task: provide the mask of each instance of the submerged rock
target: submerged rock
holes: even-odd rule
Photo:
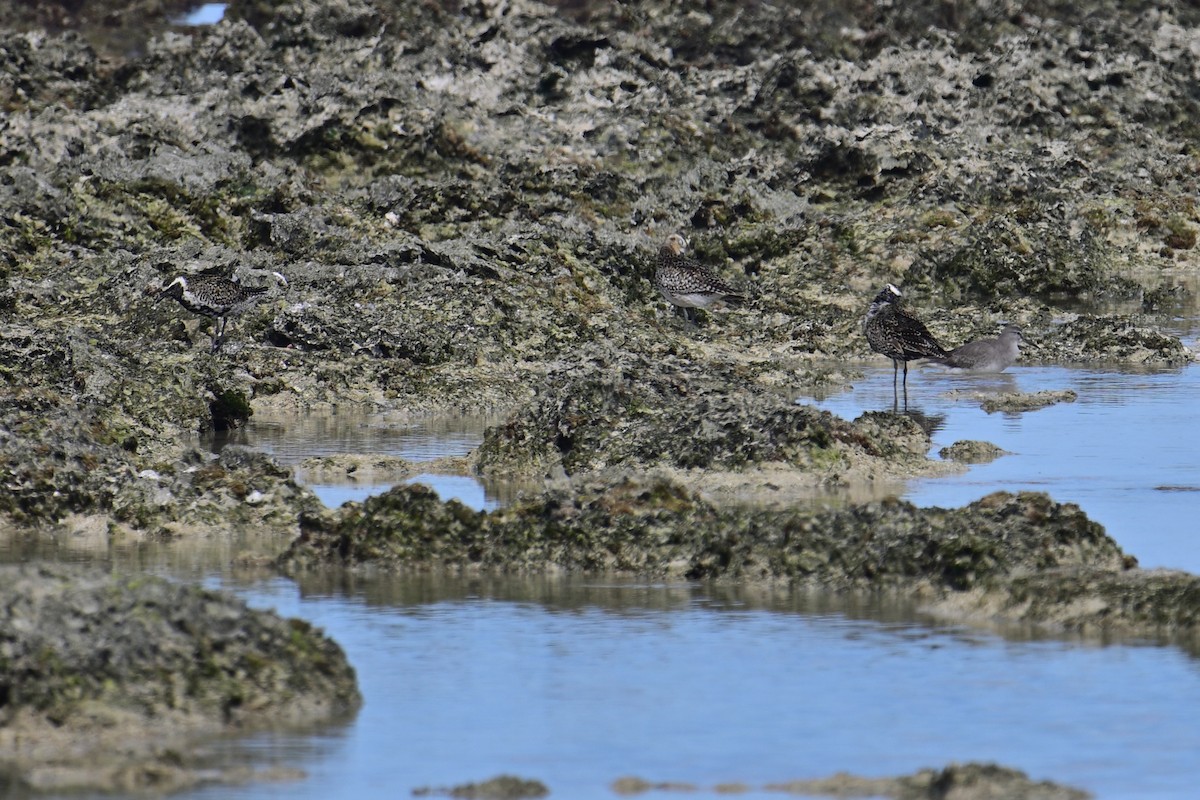
[[[1160,636],[1184,643],[1193,651],[1200,643],[1200,576],[1170,570],[1143,570],[1113,571],[1081,569],[1041,574],[1033,573],[1014,577],[1002,591],[985,597],[964,596],[939,604],[938,608],[954,616],[965,616],[974,619],[1001,619],[1032,623],[1055,629],[1095,635]]]
[[[1008,454],[1005,450],[989,442],[974,440],[961,440],[939,450],[939,455],[945,459],[971,464],[988,463],[1003,455]]]
[[[1077,393],[1072,390],[1042,390],[1034,393],[1012,392],[986,396],[981,403],[981,407],[986,413],[1005,412],[1016,412],[1033,411],[1063,402],[1073,403],[1077,398]]]
[[[526,779],[509,775],[502,775],[477,783],[470,783],[449,787],[421,787],[413,790],[413,796],[442,796],[472,800],[520,800],[524,798],[539,798],[547,796],[551,793],[543,782],[533,779]]]
[[[989,800],[1008,798],[1027,800],[1086,800],[1092,796],[1089,792],[1048,781],[1035,781],[1022,771],[988,763],[951,764],[943,769],[924,769],[912,775],[892,778],[870,778],[841,773],[828,778],[768,784],[764,790],[807,796],[856,797],[882,797],[900,800]]]
[[[0,712],[0,764],[18,783],[41,790],[173,790],[221,776],[186,757],[192,738],[278,725],[299,726],[342,718],[361,704],[353,670],[338,646],[305,622],[251,609],[232,596],[147,576],[118,577],[74,566],[34,564],[0,568],[0,649],[0,682],[7,688]]]

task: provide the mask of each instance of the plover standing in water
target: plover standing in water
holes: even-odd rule
[[[888,283],[873,300],[864,319],[864,333],[872,350],[892,359],[894,368],[894,388],[900,363],[904,364],[904,387],[906,392],[907,365],[910,360],[945,357],[947,353],[919,319],[899,307],[900,289]]]
[[[944,358],[933,359],[948,367],[964,371],[984,373],[1001,373],[1015,362],[1019,354],[1019,345],[1025,341],[1020,327],[1006,323],[999,336],[972,341],[949,351]]]
[[[722,280],[710,269],[684,254],[688,245],[687,241],[680,233],[670,235],[658,253],[657,266],[654,278],[654,285],[668,302],[676,307],[684,309],[684,316],[694,320],[692,309],[705,308],[719,300],[732,304],[739,304],[744,298],[740,292]]]
[[[266,294],[267,288],[248,288],[224,277],[207,275],[191,276],[180,275],[164,287],[156,300],[155,306],[165,298],[170,297],[177,300],[186,310],[216,319],[219,324],[213,336],[212,352],[217,352],[223,343],[226,323],[229,316],[237,316],[245,312]]]

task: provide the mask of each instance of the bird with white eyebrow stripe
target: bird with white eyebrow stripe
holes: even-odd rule
[[[229,317],[240,315],[257,303],[269,290],[265,287],[245,287],[227,278],[209,275],[190,276],[180,275],[165,286],[155,301],[155,305],[168,297],[175,299],[188,311],[218,320],[218,327],[213,333],[212,352],[217,352],[223,344],[226,324]]]

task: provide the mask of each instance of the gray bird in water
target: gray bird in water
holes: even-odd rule
[[[899,307],[900,289],[888,283],[876,296],[870,306],[864,320],[864,333],[872,350],[892,359],[894,368],[894,388],[900,363],[904,365],[904,386],[906,391],[908,364],[910,360],[944,358],[947,353],[919,319]]]
[[[964,344],[951,350],[943,358],[933,359],[950,368],[969,372],[988,373],[1001,373],[1015,362],[1019,354],[1019,345],[1025,341],[1021,330],[1017,325],[1006,324],[999,336],[981,339]]]
[[[712,270],[686,255],[687,241],[680,233],[671,234],[659,251],[654,281],[655,286],[666,300],[674,306],[684,309],[684,315],[693,320],[692,309],[705,308],[719,300],[735,305],[743,301],[743,295],[716,275]]]
[[[240,315],[261,299],[268,288],[248,288],[224,277],[208,275],[188,276],[180,275],[164,287],[155,301],[155,306],[166,297],[175,298],[186,310],[219,320],[219,324],[213,335],[212,352],[217,352],[224,341],[225,328],[228,317]]]

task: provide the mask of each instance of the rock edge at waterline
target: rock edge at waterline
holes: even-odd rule
[[[84,567],[50,564],[0,566],[0,680],[6,699],[0,707],[0,768],[11,785],[42,791],[175,791],[198,783],[296,777],[296,770],[259,774],[243,769],[224,770],[199,763],[196,744],[208,737],[272,727],[298,728],[347,718],[362,703],[354,672],[341,648],[309,623],[251,609],[231,595],[144,575],[116,576]]]
[[[980,620],[1022,622],[1071,630],[1193,637],[1200,632],[1200,577],[1175,572],[1145,571],[1074,504],[1058,503],[1041,493],[994,493],[960,509],[920,508],[898,499],[828,510],[714,504],[667,478],[607,477],[548,492],[491,512],[473,511],[455,501],[443,502],[425,486],[399,486],[382,495],[301,519],[301,535],[278,562],[290,574],[338,565],[354,569],[538,574],[563,572],[627,574],[667,579],[786,583],[832,590],[901,591],[921,598],[936,612]]]

